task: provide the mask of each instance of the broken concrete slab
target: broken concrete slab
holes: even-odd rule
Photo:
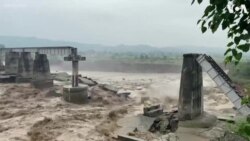
[[[149,117],[142,115],[136,115],[138,116],[126,117],[118,120],[117,124],[119,125],[117,126],[121,126],[121,128],[117,130],[117,134],[127,134],[135,130],[136,129],[141,132],[148,132],[148,130],[153,123],[155,119],[156,118]]]
[[[154,106],[145,107],[143,108],[144,116],[152,117],[156,117],[163,114],[163,108],[159,105],[152,105]]]
[[[131,94],[131,92],[125,91],[118,91],[116,94],[120,97],[125,97],[123,98],[128,99],[130,94]]]
[[[162,134],[164,134],[172,132],[176,132],[177,128],[178,130],[178,125],[179,121],[178,118],[178,114],[173,112],[169,113],[165,113],[162,115],[158,117],[154,120],[154,122],[149,129],[150,132],[154,133],[158,132]]]
[[[235,119],[236,120],[234,117],[230,116],[217,116],[218,120],[227,122],[231,123],[235,123]]]
[[[67,81],[71,81],[71,77],[68,73],[64,72],[59,72],[61,73],[55,73],[51,74],[53,79],[57,81],[65,81],[63,82]]]
[[[118,91],[119,90],[115,87],[111,85],[105,84],[99,84],[98,86],[105,90],[113,92],[113,93],[117,93]]]
[[[145,141],[145,140],[134,137],[126,135],[120,134],[118,136],[118,141]]]
[[[79,83],[80,83],[90,86],[94,86],[98,84],[98,83],[90,78],[86,77],[79,77],[78,80],[79,78]]]
[[[82,104],[88,102],[88,86],[75,87],[69,86],[64,86],[63,89],[63,99],[68,102],[79,104]]]
[[[180,141],[179,137],[175,134],[174,133],[170,133],[168,134],[167,134],[161,137],[162,140],[165,141]]]

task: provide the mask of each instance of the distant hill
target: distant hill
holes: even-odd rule
[[[80,51],[84,52],[88,52],[92,51],[97,52],[107,52],[120,53],[124,52],[141,53],[155,52],[172,53],[182,54],[185,53],[202,53],[215,54],[219,54],[223,55],[225,48],[222,47],[214,48],[204,46],[204,47],[183,46],[169,47],[164,47],[160,48],[147,45],[126,45],[108,46],[96,44],[88,44],[75,42],[65,41],[59,41],[55,40],[43,39],[32,37],[28,37],[8,36],[0,36],[0,44],[2,44],[6,47],[32,47],[36,46],[40,47],[51,46],[71,46],[79,48]]]

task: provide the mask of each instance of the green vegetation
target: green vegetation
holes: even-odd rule
[[[234,65],[229,67],[229,75],[235,83],[236,83],[243,87],[243,93],[247,95],[243,101],[242,100],[243,104],[245,104],[250,103],[250,97],[249,99],[250,93],[250,62],[241,62],[239,65],[235,66]]]
[[[229,41],[227,45],[228,48],[225,53],[225,63],[229,62],[234,61],[237,65],[242,58],[244,52],[245,53],[249,51],[250,47],[250,42],[249,44],[250,36],[250,13],[249,15],[250,9],[250,1],[248,0],[209,0],[209,4],[206,8],[202,17],[198,22],[201,26],[201,30],[204,34],[209,28],[212,32],[212,33],[216,32],[220,25],[222,30],[227,30],[227,34]],[[198,2],[200,4],[204,1],[202,0],[192,0],[192,5],[194,2]]]
[[[238,121],[233,125],[230,126],[230,130],[239,135],[246,138],[246,139],[250,140],[250,122],[248,122],[244,120],[240,120]]]

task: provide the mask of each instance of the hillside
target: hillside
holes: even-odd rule
[[[124,45],[108,46],[96,44],[90,44],[82,43],[67,41],[59,41],[55,40],[43,39],[32,37],[28,37],[8,36],[0,36],[0,44],[6,45],[4,46],[7,47],[31,47],[36,46],[40,47],[47,46],[73,46],[79,48],[80,51],[85,52],[105,52],[122,53],[126,52],[139,53],[159,52],[164,53],[173,53],[177,54],[190,53],[202,53],[219,54],[223,54],[224,50],[224,48],[213,48],[204,46],[204,47],[185,46],[167,47],[169,46],[158,48],[160,47],[156,47],[147,45]]]

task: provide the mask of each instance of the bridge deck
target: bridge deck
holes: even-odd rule
[[[72,53],[75,48],[70,46],[53,46],[49,47],[19,47],[21,48],[17,47],[5,48],[0,48],[0,51],[3,55],[6,52],[12,52],[10,51],[17,52],[30,52],[34,53],[37,52],[43,54],[60,55],[68,55],[72,54]]]

